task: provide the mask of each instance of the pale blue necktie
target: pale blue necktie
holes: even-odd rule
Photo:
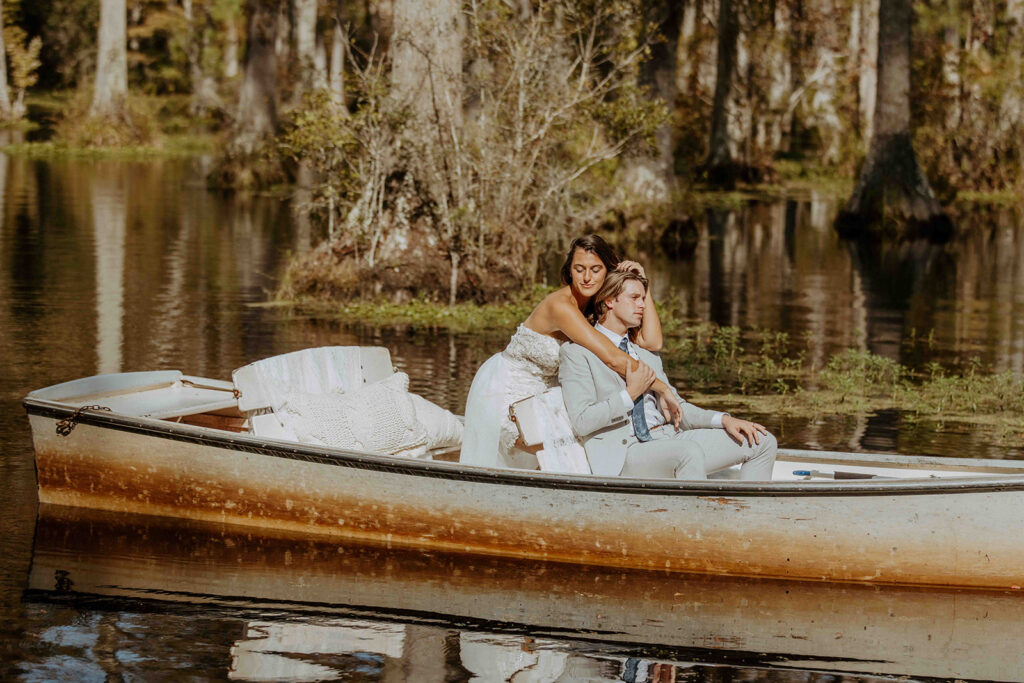
[[[648,427],[644,411],[644,395],[643,393],[634,400],[634,406],[632,412],[632,421],[636,437],[641,442],[646,442],[651,440],[651,436]],[[628,337],[624,337],[619,344],[619,348],[628,354]]]

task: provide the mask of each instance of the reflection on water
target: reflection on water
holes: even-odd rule
[[[655,296],[661,300],[672,299],[685,318],[750,328],[767,328],[788,332],[792,339],[808,343],[808,360],[820,365],[836,350],[852,347],[863,348],[915,367],[933,360],[958,365],[977,357],[986,365],[1020,372],[1024,364],[1024,224],[1020,209],[1005,208],[966,215],[961,221],[966,233],[960,241],[946,246],[916,244],[873,249],[852,249],[838,239],[831,227],[838,205],[834,198],[821,199],[812,194],[810,199],[751,203],[735,210],[709,209],[698,225],[699,239],[693,255],[684,260],[669,260],[652,240],[650,249],[640,251],[638,258],[653,265]],[[922,342],[911,345],[900,343],[913,335]]]
[[[29,679],[102,677],[120,670],[146,675],[171,670],[202,677],[228,671],[251,678],[281,666],[307,667],[298,678],[329,670],[352,678],[489,680],[516,669],[524,681],[561,668],[560,679],[659,676],[706,677],[704,647],[731,652],[778,652],[772,636],[755,641],[762,624],[793,616],[785,602],[765,602],[759,593],[739,594],[757,609],[739,609],[702,631],[658,630],[661,605],[675,605],[679,585],[645,593],[638,582],[572,569],[571,592],[551,596],[530,588],[558,570],[515,567],[524,579],[508,577],[508,565],[477,565],[469,576],[489,575],[491,617],[451,611],[444,600],[414,605],[391,555],[372,557],[386,567],[368,585],[362,578],[314,601],[317,605],[375,605],[356,615],[295,615],[309,596],[290,595],[286,613],[264,603],[287,561],[259,569],[274,545],[251,546],[243,566],[212,560],[205,574],[197,557],[215,555],[212,541],[184,564],[170,559],[162,566],[169,577],[178,565],[190,568],[175,590],[191,595],[244,577],[253,590],[245,605],[191,603],[175,612],[144,601],[95,606],[54,601],[53,587],[25,602],[37,505],[31,444],[20,400],[31,389],[100,372],[167,369],[226,379],[232,369],[263,357],[316,345],[386,344],[397,367],[409,373],[412,390],[460,413],[476,366],[503,345],[510,331],[425,335],[293,316],[289,311],[249,305],[265,301],[289,253],[305,249],[312,238],[309,225],[297,220],[286,199],[211,194],[202,184],[204,160],[103,161],[33,160],[0,154],[0,501],[0,677],[29,668]],[[851,250],[829,228],[837,204],[812,194],[803,200],[752,202],[734,210],[711,209],[697,217],[698,239],[693,253],[672,260],[658,250],[656,235],[638,240],[637,257],[650,267],[657,296],[673,305],[686,320],[783,330],[807,346],[807,360],[820,365],[839,348],[861,346],[917,367],[932,361],[964,366],[972,358],[1020,373],[1024,367],[1024,225],[1018,208],[975,212],[959,221],[970,229],[960,242],[946,247],[907,246],[875,252]],[[856,418],[786,419],[757,415],[789,446],[1024,458],[1024,448],[992,448],[970,433],[925,433],[895,412]],[[857,601],[884,613],[900,602],[890,593],[813,593],[833,620],[845,615],[873,624]],[[608,589],[620,595],[618,632],[643,631],[623,649],[602,637]],[[440,574],[426,574],[424,595],[447,597],[467,568],[448,564]],[[804,625],[815,646],[800,655],[810,657],[826,650],[820,621]],[[536,622],[557,606],[560,622],[582,632],[567,635]],[[711,604],[724,588],[699,582],[685,586]],[[289,576],[292,587],[324,585],[316,572]],[[951,619],[949,610],[932,603],[929,613],[937,623]],[[885,635],[847,651],[871,652]],[[308,558],[292,550],[292,567],[308,567]],[[685,623],[706,623],[705,606]],[[739,677],[757,678],[759,669],[743,669]],[[416,611],[453,615],[437,621]],[[315,552],[339,557],[334,545]],[[491,620],[518,627],[489,628]],[[86,534],[97,550],[103,538]],[[135,551],[119,549],[126,562]],[[760,657],[758,666],[780,664]]]
[[[232,678],[251,680],[323,680],[358,673],[385,680],[609,680],[645,680],[654,670],[728,664],[734,677],[758,680],[760,668],[1012,680],[1024,665],[1017,624],[1024,615],[1024,602],[1017,593],[939,590],[693,576],[457,555],[256,533],[252,529],[44,506],[39,517],[26,600],[31,612],[23,640],[31,645],[23,666],[30,676],[60,668],[69,657],[77,667],[130,675],[166,656],[173,662],[182,658],[164,638],[180,638],[179,616],[203,615],[185,630],[205,646],[204,660],[183,662],[194,674],[201,666],[223,666]]]

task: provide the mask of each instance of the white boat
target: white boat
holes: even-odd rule
[[[337,670],[308,673],[307,667],[331,660],[322,653],[375,652],[391,658],[444,657],[443,634],[457,628],[462,665],[486,680],[504,680],[505,676],[488,675],[504,657],[520,664],[526,652],[620,660],[635,657],[682,663],[696,662],[827,672],[993,681],[1019,681],[1024,661],[1018,628],[1024,617],[1024,599],[1014,592],[794,581],[692,575],[386,548],[325,537],[297,537],[242,527],[42,505],[38,519],[26,600],[73,604],[80,609],[121,610],[156,614],[181,607],[193,613],[198,606],[211,619],[250,620],[230,645],[233,677],[258,672],[261,679],[318,680],[339,677]],[[439,646],[431,653],[403,642],[407,624],[440,626]],[[137,639],[128,638],[122,647],[129,656]]]
[[[35,446],[40,502],[253,526],[281,531],[322,534],[389,544],[607,566],[746,576],[1019,590],[1024,583],[1024,546],[1017,531],[1024,502],[1024,463],[971,459],[780,450],[773,482],[739,482],[729,470],[707,481],[644,480],[476,467],[455,463],[453,452],[420,459],[340,449],[254,435],[231,382],[186,376],[174,370],[94,376],[34,391],[25,399]]]

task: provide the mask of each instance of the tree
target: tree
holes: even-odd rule
[[[39,35],[28,41],[25,31],[18,25],[10,25],[3,28],[2,35],[4,40],[0,44],[0,52],[4,47],[10,60],[10,70],[11,80],[16,92],[15,100],[10,103],[5,83],[3,99],[8,101],[7,113],[11,119],[20,119],[26,115],[25,91],[37,83],[37,70],[41,64],[38,58],[42,45]],[[0,67],[4,66],[0,58]]]
[[[739,32],[739,24],[735,0],[719,0],[717,64],[716,80],[711,119],[709,154],[704,167],[704,171],[710,184],[717,187],[731,188],[735,186],[737,171],[730,148],[729,129],[729,101],[733,83]]]
[[[427,140],[423,152],[445,168],[445,172],[429,175],[422,180],[436,186],[432,194],[439,199],[439,235],[450,260],[449,287],[449,304],[455,304],[457,294],[459,266],[465,247],[455,210],[467,200],[460,171],[444,161],[460,162],[457,151],[461,137],[463,99],[461,5],[457,0],[397,0],[394,4],[394,26],[391,45],[392,61],[392,94],[401,107],[408,109],[412,116],[408,132],[413,140]]]
[[[200,115],[212,110],[222,109],[223,105],[217,90],[217,83],[210,70],[206,68],[206,57],[209,50],[213,22],[209,6],[202,2],[198,7],[192,0],[184,0],[183,5],[184,18],[188,28],[188,33],[185,43],[185,50],[189,68],[189,80],[192,92],[192,101],[189,109],[193,115]]]
[[[269,153],[279,126],[278,107],[278,56],[277,51],[282,9],[288,6],[287,0],[246,0],[247,36],[242,79],[229,140],[214,168],[207,176],[207,183],[226,189],[248,189],[286,182],[289,178],[281,158]]]
[[[292,101],[296,103],[300,102],[303,95],[315,86],[316,66],[315,61],[317,42],[316,38],[317,20],[317,0],[292,0],[294,23],[295,50],[294,55],[298,72],[295,86],[292,95]]]
[[[343,26],[341,16],[341,0],[338,1],[338,13],[334,16],[330,57],[328,69],[328,88],[334,98],[343,109],[345,105],[345,65],[348,40],[347,29]]]
[[[11,103],[9,94],[5,53],[6,51],[4,43],[3,30],[4,26],[3,17],[2,2],[0,2],[0,118],[9,118],[11,115]]]
[[[911,30],[913,14],[910,0],[884,0],[879,7],[878,70],[874,129],[868,153],[861,170],[857,185],[844,210],[840,212],[835,225],[841,235],[856,238],[872,236],[926,237],[937,241],[947,239],[952,235],[952,223],[944,212],[918,162],[911,138],[910,94],[911,90]]]
[[[122,109],[127,90],[126,26],[127,22],[126,0],[101,0],[95,85],[90,111],[90,116],[103,117],[118,113]]]
[[[665,107],[645,95],[636,80],[648,46],[624,30],[623,4],[617,0],[598,1],[581,12],[577,0],[555,0],[524,10],[499,0],[466,6],[464,123],[459,111],[445,107],[462,101],[463,94],[445,87],[451,67],[440,67],[445,50],[434,53],[433,28],[410,36],[431,56],[425,68],[412,62],[397,63],[389,78],[381,57],[354,52],[347,76],[351,93],[351,112],[342,111],[326,91],[309,99],[320,106],[291,113],[279,141],[290,157],[314,161],[322,186],[315,189],[315,200],[327,211],[330,240],[295,262],[285,277],[281,296],[328,295],[340,297],[380,294],[493,300],[534,281],[543,252],[564,249],[565,235],[594,229],[627,197],[616,173],[622,155],[650,141],[665,119]],[[438,255],[452,262],[448,273],[438,273]],[[423,68],[417,81],[401,71],[410,67]],[[641,15],[638,1],[629,10],[629,22]]]
[[[677,90],[677,52],[682,21],[682,6],[674,0],[653,0],[644,4],[645,16],[640,26],[641,42],[650,42],[650,58],[640,67],[640,84],[647,89],[648,96],[665,105],[671,111],[675,109]],[[671,118],[666,117],[664,122],[655,133],[655,155],[646,154],[629,160],[625,174],[627,185],[631,187],[637,195],[653,202],[668,201],[670,189],[674,181],[674,127]],[[648,38],[650,31],[656,35]]]
[[[264,139],[273,135],[277,127],[277,62],[275,50],[277,35],[279,8],[279,0],[247,0],[248,16],[247,37],[242,86],[240,90],[232,145],[245,153],[252,153]]]
[[[461,3],[454,0],[395,0],[394,5],[394,25],[391,45],[393,94],[402,105],[408,106],[421,123],[436,122],[444,129],[449,126],[460,127],[462,118],[462,36],[460,12]]]

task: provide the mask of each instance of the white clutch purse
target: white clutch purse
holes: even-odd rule
[[[532,447],[543,443],[545,432],[540,411],[546,411],[547,407],[540,394],[517,401],[509,406],[509,417],[517,426],[521,440],[526,445]]]
[[[560,386],[514,403],[509,407],[510,417],[517,425],[521,439],[528,447],[544,446],[536,452],[541,471],[581,474],[590,474],[590,467],[585,452],[574,432],[564,402]]]

